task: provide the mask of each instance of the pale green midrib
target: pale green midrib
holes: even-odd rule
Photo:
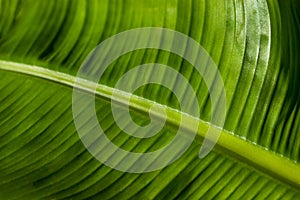
[[[289,158],[284,157],[245,139],[239,137],[223,129],[217,142],[217,145],[229,151],[231,155],[236,155],[236,158],[248,161],[247,164],[251,165],[256,168],[259,168],[266,172],[273,177],[275,177],[299,189],[300,189],[300,164],[288,159]],[[52,81],[69,86],[74,87],[75,83],[82,90],[90,92],[94,92],[92,88],[95,86],[95,83],[85,80],[77,78],[71,75],[51,70],[41,67],[33,66],[19,63],[4,61],[0,61],[0,69],[3,70],[21,73]],[[130,106],[137,110],[147,113],[150,107],[154,104],[157,106],[166,110],[167,115],[172,115],[172,118],[168,117],[167,119],[168,123],[178,125],[178,120],[182,117],[187,119],[191,123],[199,123],[199,126],[197,136],[204,138],[207,130],[210,127],[214,127],[213,125],[185,113],[183,113],[177,110],[137,96],[119,90],[117,94],[113,100],[121,104],[125,104],[130,97]],[[95,94],[103,98],[111,99],[113,93],[116,89],[103,85],[97,83],[97,87]],[[190,123],[188,123],[183,125],[186,130],[189,130]],[[155,113],[153,114],[160,118],[164,117],[161,113]]]

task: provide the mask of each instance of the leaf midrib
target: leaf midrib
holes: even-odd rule
[[[41,67],[29,65],[21,63],[0,60],[0,69],[2,70],[16,72],[40,78],[51,81],[71,87],[74,87],[75,83],[78,88],[89,93],[94,93],[98,97],[112,100],[117,103],[125,105],[129,98],[130,100],[130,107],[137,111],[144,113],[148,113],[150,107],[155,103],[158,108],[165,109],[172,117],[167,117],[166,121],[171,124],[178,126],[178,122],[180,118],[185,118],[189,123],[183,125],[183,128],[189,132],[190,123],[199,123],[199,126],[196,140],[198,141],[204,138],[207,130],[210,126],[216,129],[220,129],[209,123],[185,113],[150,100],[101,84],[97,84],[87,80],[81,79],[65,73],[55,71]],[[295,161],[293,161],[281,155],[271,151],[257,144],[243,138],[239,137],[228,131],[222,130],[216,146],[217,150],[228,153],[231,156],[245,163],[270,175],[271,177],[276,178],[300,190],[300,165]],[[159,118],[164,118],[161,112],[157,112],[153,115]],[[112,94],[117,91],[117,95],[112,98]],[[93,90],[96,84],[96,91]]]

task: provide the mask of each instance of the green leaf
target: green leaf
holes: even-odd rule
[[[300,163],[299,64],[300,6],[298,1],[252,0],[246,1],[230,0],[222,1],[216,0],[140,1],[136,0],[114,1],[18,1],[2,1],[0,8],[0,153],[0,199],[155,199],[212,199],[300,199]],[[108,67],[97,85],[95,103],[98,120],[107,137],[116,145],[128,151],[141,153],[154,151],[167,145],[174,138],[182,119],[186,119],[190,124],[184,124],[186,137],[190,137],[190,125],[194,123],[200,123],[194,142],[180,158],[168,166],[156,171],[138,174],[119,171],[108,167],[94,158],[82,143],[77,132],[72,111],[72,92],[78,70],[86,57],[97,45],[115,34],[138,27],[162,27],[178,31],[191,37],[203,46],[217,65],[223,79],[226,93],[227,108],[225,124],[215,148],[206,157],[199,159],[198,153],[208,128],[214,128],[215,124],[210,123],[212,104],[207,86],[204,80],[191,63],[174,53],[156,49],[141,49],[127,53],[116,60]],[[122,103],[128,93],[121,91],[113,96],[115,83],[127,72],[136,66],[148,63],[158,63],[170,66],[185,77],[196,92],[200,110],[200,120],[180,112],[179,99],[168,89],[158,84],[148,84],[135,91],[130,103],[130,116],[139,125],[151,124],[148,112],[151,105],[158,105],[159,109],[153,112],[157,121],[162,120],[160,114],[164,107],[167,114],[166,123],[156,136],[141,138],[130,136],[117,125],[111,109],[111,101],[120,103],[121,109],[127,106]],[[91,82],[81,82],[82,94],[90,95]],[[100,151],[109,157],[115,154],[102,147]],[[188,45],[182,44],[182,51],[187,53]],[[88,115],[83,125],[89,126],[90,120]],[[130,81],[143,77],[136,73]],[[129,44],[125,41],[119,44],[121,48]],[[183,95],[187,86],[181,85]]]

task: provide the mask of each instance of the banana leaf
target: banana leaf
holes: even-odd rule
[[[300,199],[300,65],[300,2],[296,0],[127,0],[122,1],[110,0],[63,0],[59,1],[1,0],[0,8],[0,199]],[[139,153],[154,152],[168,145],[175,137],[182,124],[182,119],[197,124],[196,135],[188,149],[173,162],[164,167],[139,173],[118,170],[118,164],[126,162],[129,168],[138,162],[121,156],[102,145],[94,147],[108,159],[116,157],[115,168],[100,162],[84,144],[79,133],[81,127],[91,130],[96,129],[89,115],[83,115],[78,128],[74,111],[74,90],[79,73],[87,58],[93,56],[92,52],[99,44],[120,33],[142,27],[153,27],[173,30],[188,36],[203,47],[217,67],[224,84],[226,95],[226,112],[212,109],[214,105],[206,81],[190,62],[178,54],[157,48],[142,48],[127,52],[111,62],[98,81],[81,78],[83,82],[77,92],[81,95],[78,114],[89,112],[84,96],[94,99],[93,107],[99,124],[107,137],[112,143],[125,151]],[[150,72],[146,74],[136,71],[126,80],[130,84],[154,76],[166,79],[180,90],[182,99],[189,86],[195,91],[198,111],[193,103],[189,108],[190,112],[197,111],[198,116],[183,115],[181,101],[170,88],[154,83],[146,84],[131,92],[115,88],[120,78],[137,66],[154,63],[170,67],[188,81],[188,85],[177,83],[178,77],[164,75],[167,71],[157,74]],[[136,130],[130,135],[118,125],[111,104],[118,103],[119,121],[129,118],[123,111],[129,108],[130,119],[138,125],[144,127],[153,122],[163,125],[157,133],[146,138],[135,137],[142,132]],[[204,143],[208,128],[220,133],[213,150],[199,159],[199,151]],[[184,124],[182,139],[191,137],[192,125]],[[221,128],[210,119],[224,115],[224,124]],[[180,47],[183,55],[189,53],[190,46],[184,42]],[[125,40],[118,43],[117,49],[124,49],[131,43]],[[161,161],[173,159],[165,157],[158,161],[148,162],[148,168]],[[214,80],[215,75],[206,70],[210,80]],[[103,58],[113,52],[108,47]],[[90,143],[102,141],[101,137],[97,137]],[[149,109],[156,104],[156,108],[149,115]],[[92,75],[98,69],[93,69],[87,72]],[[197,52],[193,52],[192,58],[197,58]],[[166,112],[163,124],[161,114]],[[146,36],[141,40],[148,40],[151,36]],[[128,95],[133,98],[124,102]],[[171,37],[171,44],[177,42]],[[137,37],[136,42],[142,39]]]

